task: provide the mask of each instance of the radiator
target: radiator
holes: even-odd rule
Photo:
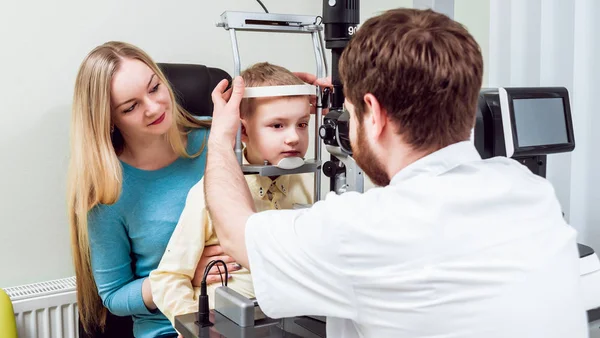
[[[78,338],[78,311],[76,299],[75,277],[68,278],[25,285],[7,288],[3,288],[12,300],[19,338]]]

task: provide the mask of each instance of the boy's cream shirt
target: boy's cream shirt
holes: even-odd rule
[[[199,287],[193,287],[191,282],[205,246],[215,245],[219,243],[207,210],[204,198],[204,181],[202,178],[189,192],[186,200],[186,204],[157,269],[151,272],[149,276],[154,303],[173,324],[175,316],[198,311],[198,305]],[[314,173],[281,176],[274,180],[256,175],[245,175],[257,211],[280,209],[293,209],[295,204],[313,204],[314,182]],[[243,269],[230,273],[232,277],[228,282],[228,286],[248,298],[254,298],[254,293],[251,276],[247,269]],[[209,304],[212,310],[214,307],[214,290],[222,284],[215,283],[208,286]]]

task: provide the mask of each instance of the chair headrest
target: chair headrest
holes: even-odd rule
[[[166,77],[172,87],[177,101],[182,107],[195,116],[212,116],[213,106],[211,94],[217,84],[223,79],[227,79],[231,84],[231,76],[224,70],[217,68],[208,67],[203,65],[193,64],[158,63],[159,67]]]

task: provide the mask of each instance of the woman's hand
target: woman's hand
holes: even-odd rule
[[[332,88],[332,81],[331,77],[323,78],[317,78],[314,74],[302,72],[293,72],[296,76],[305,82],[316,86],[320,86],[322,89],[326,87]],[[311,114],[316,114],[316,97],[311,96],[310,102],[311,104]],[[328,113],[328,109],[324,108],[322,114],[324,115]]]
[[[236,271],[241,269],[241,266],[236,263],[232,257],[225,255],[220,245],[214,245],[205,247],[200,260],[197,266],[194,277],[192,281],[192,286],[200,286],[206,268],[212,260],[221,260],[225,262],[227,266],[228,272]],[[221,281],[221,277],[219,274],[218,266],[220,268],[224,279],[225,277],[225,272],[221,263],[213,265],[206,279],[207,285]]]

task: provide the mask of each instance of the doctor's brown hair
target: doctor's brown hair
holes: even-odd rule
[[[431,11],[400,8],[388,11],[368,20],[358,29],[341,56],[339,64],[340,76],[347,99],[354,105],[358,121],[362,123],[366,108],[363,98],[368,92],[374,95],[393,121],[404,141],[416,150],[434,151],[451,144],[469,139],[475,120],[478,95],[482,85],[483,61],[479,45],[462,25],[442,14]]]

